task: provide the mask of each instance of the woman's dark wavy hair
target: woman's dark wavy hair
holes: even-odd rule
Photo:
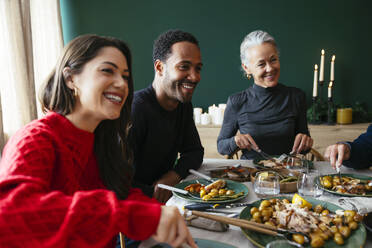
[[[82,35],[72,40],[65,48],[57,63],[55,68],[47,79],[39,97],[42,107],[44,113],[48,111],[54,111],[63,115],[67,115],[73,111],[76,101],[72,90],[66,86],[65,77],[69,75],[63,74],[64,67],[69,67],[72,75],[81,73],[85,64],[97,56],[100,50],[105,47],[114,47],[121,51],[126,58],[129,71],[128,89],[129,88],[128,96],[118,119],[112,120],[105,120],[100,123],[94,131],[95,137],[94,146],[95,152],[98,162],[101,179],[107,188],[115,192],[119,199],[125,199],[128,195],[133,175],[132,163],[133,159],[132,152],[128,144],[128,134],[131,124],[130,119],[133,96],[133,85],[131,60],[131,54],[127,45],[122,41],[116,38],[93,35]]]

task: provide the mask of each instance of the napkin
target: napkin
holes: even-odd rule
[[[342,207],[346,209],[353,210],[357,209],[357,211],[361,214],[365,214],[371,212],[372,212],[372,200],[371,198],[363,197],[343,197],[338,200],[338,204]]]
[[[229,225],[227,224],[212,220],[192,215],[186,216],[185,214],[185,220],[187,225],[190,226],[198,228],[205,229],[210,231],[223,232],[227,231],[229,229]]]

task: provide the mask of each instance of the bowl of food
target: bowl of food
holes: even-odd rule
[[[257,172],[262,171],[267,172],[268,176],[270,176],[270,173],[277,173],[279,176],[280,193],[290,193],[297,192],[297,181],[299,177],[300,177],[302,173],[296,171],[292,171],[285,169],[280,169],[273,171],[275,172],[270,172],[270,170],[262,169],[261,170],[257,170],[252,173],[251,174],[251,179],[252,183],[254,183],[256,174]]]

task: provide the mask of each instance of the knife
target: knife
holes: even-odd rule
[[[205,210],[216,209],[227,208],[227,209],[239,207],[248,206],[252,206],[252,204],[250,203],[240,203],[222,204],[211,204],[195,203],[197,204],[193,204],[185,205],[184,208],[190,210]]]
[[[260,149],[257,149],[253,147],[251,147],[251,149],[260,155],[264,158],[271,161],[276,163],[277,161],[271,156],[264,152]]]
[[[189,169],[189,171],[190,173],[205,179],[208,181],[213,183],[214,181],[212,178],[204,174],[192,169]]]

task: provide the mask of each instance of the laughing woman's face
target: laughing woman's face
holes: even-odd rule
[[[249,53],[249,65],[242,65],[247,74],[252,74],[255,84],[265,88],[269,87],[273,87],[277,85],[280,74],[280,64],[278,52],[275,46],[268,42],[249,48],[247,52]]]
[[[121,51],[114,47],[105,47],[100,50],[95,58],[85,64],[81,73],[72,76],[67,83],[70,88],[77,90],[76,104],[72,113],[70,114],[77,123],[74,124],[80,127],[88,126],[85,123],[91,123],[96,125],[103,120],[109,119],[112,120],[120,117],[121,110],[126,100],[129,91],[128,87],[129,71],[126,58]]]

